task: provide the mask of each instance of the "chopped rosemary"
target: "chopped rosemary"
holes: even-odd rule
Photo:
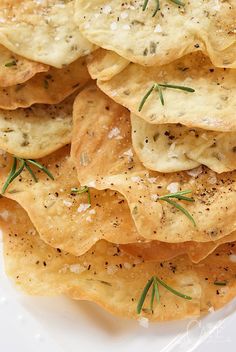
[[[184,191],[180,191],[175,193],[171,193],[163,196],[160,196],[156,199],[165,201],[171,205],[175,207],[188,217],[188,218],[196,227],[196,223],[192,216],[186,209],[176,202],[172,200],[172,198],[180,200],[184,200],[190,202],[194,202],[194,199],[189,197],[186,197],[185,195],[193,192],[190,190],[186,190]]]
[[[155,16],[160,9],[160,2],[159,0],[155,0],[156,4],[155,10],[154,11],[152,17],[156,17]],[[177,0],[169,0],[173,3],[174,3],[179,6],[185,6],[185,3],[181,2],[183,1]],[[149,0],[144,0],[143,7],[142,5],[142,10],[145,11],[147,7]]]
[[[226,286],[227,284],[227,282],[225,281],[216,281],[215,280],[214,285],[222,286]]]
[[[88,203],[90,206],[91,208],[91,195],[90,190],[88,186],[84,186],[79,189],[77,188],[72,188],[71,190],[71,194],[80,194],[87,193],[88,199]]]
[[[12,60],[12,61],[6,63],[5,66],[6,67],[12,67],[17,65],[17,64],[16,60]]]
[[[29,164],[30,164],[38,168],[45,173],[53,180],[55,180],[53,176],[46,167],[32,159],[23,159],[18,157],[14,157],[12,167],[6,181],[5,182],[2,188],[1,193],[2,194],[4,194],[11,183],[20,175],[22,171],[23,171],[25,167],[31,175],[34,181],[38,183],[38,180],[34,172]],[[17,165],[19,161],[20,165],[18,169],[17,170]]]
[[[153,314],[153,310],[154,300],[156,298],[157,303],[160,303],[160,297],[158,284],[159,284],[165,288],[173,294],[187,300],[192,300],[192,297],[189,296],[178,291],[174,289],[168,285],[166,283],[156,276],[154,276],[150,279],[149,279],[142,292],[139,299],[137,306],[137,314],[140,314],[142,310],[143,306],[149,290],[153,284],[152,291],[150,302],[150,309]]]
[[[139,105],[138,111],[140,112],[142,109],[148,98],[151,94],[154,91],[158,92],[158,95],[162,105],[164,106],[165,102],[164,101],[163,92],[163,88],[167,88],[180,90],[192,93],[193,92],[195,92],[196,91],[192,88],[184,86],[180,86],[176,85],[166,84],[154,83],[150,89],[147,92],[142,99]]]

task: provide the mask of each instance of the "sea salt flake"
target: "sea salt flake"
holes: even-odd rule
[[[158,198],[159,197],[155,194],[152,194],[151,196],[151,200],[155,201],[156,202]]]
[[[77,210],[79,213],[86,211],[89,207],[90,209],[90,204],[86,203],[81,203]]]
[[[112,10],[111,6],[107,5],[106,4],[103,8],[102,12],[105,14],[110,14]]]
[[[132,183],[133,182],[139,183],[141,180],[142,179],[138,176],[132,176],[131,179]]]
[[[162,32],[162,28],[159,24],[155,27],[154,32],[157,33],[161,33]]]
[[[86,269],[86,268],[80,264],[73,264],[69,266],[69,269],[72,273],[79,274],[87,270]]]
[[[122,18],[120,19],[124,19],[128,18],[128,13],[126,12],[121,12],[120,17]]]
[[[111,139],[119,136],[120,134],[120,129],[116,127],[114,127],[108,134],[108,138]]]
[[[132,264],[131,264],[127,262],[125,262],[124,264],[123,262],[123,267],[128,270],[132,268]]]
[[[116,265],[112,264],[110,265],[108,265],[107,268],[107,272],[110,276],[111,275],[118,271],[118,267]]]
[[[152,177],[150,178],[148,178],[148,182],[152,184],[154,184],[156,182],[156,178]]]
[[[118,26],[116,22],[112,22],[110,26],[110,29],[114,31],[115,30],[116,30]]]
[[[63,200],[63,204],[67,207],[71,207],[73,203],[72,202],[67,200]]]
[[[175,193],[179,191],[179,183],[177,182],[173,182],[171,183],[166,187],[169,192],[171,193]]]

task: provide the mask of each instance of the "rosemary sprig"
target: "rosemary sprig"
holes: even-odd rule
[[[173,85],[171,84],[166,84],[154,83],[150,89],[147,92],[142,99],[139,105],[138,111],[140,112],[142,109],[148,98],[151,94],[154,91],[158,92],[158,95],[162,105],[164,106],[165,102],[164,103],[163,90],[162,88],[167,88],[180,90],[192,93],[196,91],[192,88],[184,86]]]
[[[152,17],[156,17],[155,16],[160,9],[160,2],[159,0],[155,0],[156,4],[155,10],[154,11]],[[173,3],[177,4],[179,6],[185,6],[185,3],[181,2],[183,1],[177,0],[169,0]],[[142,5],[142,10],[145,11],[147,7],[149,0],[144,0],[143,7]]]
[[[25,167],[27,170],[31,175],[33,179],[37,184],[38,180],[34,172],[30,166],[29,164],[31,164],[37,167],[42,171],[48,175],[52,180],[55,180],[53,176],[46,167],[32,159],[25,159],[17,157],[14,157],[12,167],[6,181],[5,182],[2,188],[1,193],[2,194],[4,194],[11,183],[20,175],[22,171],[23,171]],[[20,165],[17,170],[18,161]]]
[[[72,194],[80,194],[87,193],[88,199],[88,203],[90,206],[91,208],[91,195],[90,190],[88,186],[84,186],[79,189],[77,188],[72,188],[71,191]]]
[[[194,199],[189,197],[186,197],[185,195],[193,192],[190,190],[186,190],[184,191],[180,191],[175,193],[171,193],[163,196],[160,196],[156,199],[165,201],[171,205],[175,207],[180,211],[187,216],[190,221],[196,226],[196,223],[192,216],[186,209],[176,202],[172,200],[172,198],[180,200],[182,200],[190,202],[194,202]]]
[[[178,291],[171,287],[158,277],[154,276],[150,279],[149,279],[142,292],[139,299],[137,306],[137,314],[140,314],[142,310],[143,306],[149,290],[153,284],[152,291],[150,302],[150,310],[153,312],[154,298],[156,297],[157,304],[158,303],[160,303],[160,297],[158,284],[159,284],[173,294],[184,299],[188,300],[192,300],[192,297],[189,296]]]

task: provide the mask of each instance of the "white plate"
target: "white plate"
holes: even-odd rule
[[[162,352],[188,352],[193,351],[200,352],[207,351],[222,352],[222,348],[228,352],[235,351],[236,339],[236,314],[231,313],[236,309],[236,300],[220,311],[215,312],[200,320],[192,320],[177,322],[157,324],[151,324],[148,329],[141,327],[138,323],[113,317],[94,304],[86,302],[73,302],[63,297],[53,298],[28,297],[18,292],[9,280],[5,276],[2,263],[0,263],[0,351],[9,352],[77,352],[82,351],[88,352],[93,351],[100,352],[145,352],[149,351]]]

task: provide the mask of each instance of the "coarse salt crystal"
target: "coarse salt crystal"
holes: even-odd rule
[[[106,4],[103,8],[102,12],[105,14],[110,14],[112,10],[111,6],[107,5]]]
[[[130,269],[132,268],[132,264],[131,264],[127,262],[126,261],[123,265],[124,268],[129,270]]]
[[[132,176],[131,179],[132,182],[136,182],[137,183],[141,181],[141,178],[138,176]]]
[[[85,267],[79,264],[73,264],[69,266],[69,269],[72,273],[79,274],[85,271],[86,269]]]
[[[91,223],[92,221],[92,220],[91,216],[87,216],[89,217],[86,217],[86,221]]]
[[[148,178],[148,182],[152,184],[156,182],[156,178]]]
[[[89,207],[90,209],[90,204],[83,203],[82,202],[77,210],[79,213],[86,211]]]
[[[151,197],[151,198],[153,201],[157,201],[158,197],[156,194],[152,194]]]
[[[111,139],[119,136],[120,134],[120,129],[116,127],[112,129],[108,134],[108,138]]]
[[[95,209],[91,209],[89,212],[89,214],[93,215],[96,214],[96,210]]]
[[[177,182],[173,182],[171,183],[166,187],[167,189],[170,193],[174,193],[178,192],[179,188],[179,183]]]
[[[154,32],[157,33],[161,33],[162,32],[162,28],[159,24],[155,27]]]
[[[124,19],[128,18],[128,13],[126,12],[121,12],[120,17],[122,18],[120,19]]]
[[[63,204],[68,207],[71,207],[73,203],[71,201],[63,200]]]
[[[116,30],[118,26],[116,22],[112,22],[110,26],[111,31],[112,30]]]

